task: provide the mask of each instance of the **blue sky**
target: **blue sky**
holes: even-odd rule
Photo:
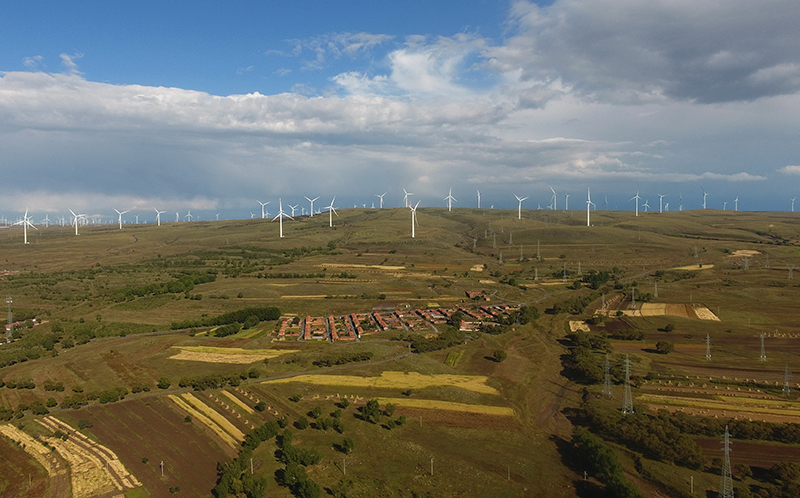
[[[800,175],[800,39],[796,35],[800,12],[793,1],[775,0],[768,9],[749,0],[709,1],[560,0],[552,2],[484,1],[322,2],[138,2],[120,6],[118,2],[28,2],[4,7],[0,20],[0,168],[7,194],[0,198],[0,212],[12,218],[28,206],[37,216],[74,209],[103,215],[116,207],[150,214],[153,208],[207,213],[225,211],[245,216],[260,209],[255,200],[299,202],[306,196],[336,197],[339,206],[371,205],[375,194],[387,191],[386,205],[401,206],[404,187],[426,206],[442,206],[449,187],[461,206],[472,206],[479,188],[485,206],[516,207],[513,194],[530,196],[527,207],[548,206],[551,185],[578,210],[588,187],[611,208],[633,209],[630,199],[638,188],[653,206],[661,193],[674,211],[681,198],[685,209],[700,208],[704,187],[710,208],[730,208],[736,196],[745,210],[788,210]]]

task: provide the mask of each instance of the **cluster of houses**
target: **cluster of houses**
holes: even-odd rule
[[[483,322],[497,322],[500,317],[508,314],[517,309],[501,304],[467,308],[463,307],[423,309],[376,310],[366,313],[353,313],[344,315],[294,317],[283,317],[277,339],[316,340],[325,340],[330,342],[356,340],[364,336],[392,330],[425,334],[430,333],[438,333],[437,325],[446,324],[456,312],[460,312],[463,318],[460,322],[459,330],[466,331],[477,330]]]

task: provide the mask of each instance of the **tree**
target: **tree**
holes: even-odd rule
[[[664,341],[658,341],[656,344],[656,349],[658,353],[663,354],[668,354],[674,351],[674,344],[670,342]]]
[[[507,358],[507,354],[505,351],[501,350],[495,350],[493,353],[492,357],[495,362],[499,363],[503,361]]]
[[[378,400],[373,398],[374,399],[370,399],[362,409],[362,415],[365,421],[376,423],[380,422],[380,409]]]
[[[295,427],[302,430],[308,428],[309,424],[309,422],[307,418],[303,416],[302,416],[294,423]]]
[[[162,377],[158,379],[157,387],[163,390],[167,389],[171,386],[171,382],[169,378],[167,377]]]

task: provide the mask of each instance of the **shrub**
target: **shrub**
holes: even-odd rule
[[[171,382],[169,378],[167,377],[160,377],[158,381],[157,386],[158,388],[163,390],[167,389],[171,386]]]
[[[661,354],[668,354],[674,351],[674,344],[670,342],[664,341],[658,341],[656,344],[656,351]]]
[[[267,406],[265,402],[263,401],[261,401],[255,405],[255,409],[260,412],[261,412],[265,411]]]
[[[493,353],[492,357],[495,362],[499,363],[503,361],[507,358],[507,354],[505,351],[501,350],[495,350]]]
[[[78,428],[82,430],[84,429],[93,427],[93,423],[91,420],[85,419],[80,419],[78,422]]]

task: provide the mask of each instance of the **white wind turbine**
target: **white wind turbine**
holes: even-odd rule
[[[409,206],[412,215],[411,219],[412,231],[412,238],[415,238],[415,226],[417,222],[416,217],[417,208],[419,205],[421,201],[418,201],[416,205],[412,207],[413,206]]]
[[[279,211],[278,215],[271,221],[275,221],[275,219],[279,219],[280,231],[280,238],[283,238],[282,222],[284,217],[287,217],[293,220],[294,218],[290,216],[283,212],[282,207],[282,201],[279,197]]]
[[[659,209],[659,213],[662,213],[663,211],[663,198],[667,195],[657,194],[659,197],[659,203],[660,201]]]
[[[386,192],[383,192],[385,193],[379,195],[377,194],[374,195],[380,199],[380,209],[383,209],[383,205],[384,197],[386,194]]]
[[[332,219],[333,214],[336,214],[338,218],[338,214],[336,211],[334,207],[335,196],[334,196],[329,206],[325,207],[328,209],[329,215],[329,227],[333,228]]]
[[[555,190],[550,186],[548,185],[553,195],[552,196],[552,207],[551,205],[552,210],[557,210],[557,194]]]
[[[791,199],[791,212],[794,212],[794,206],[796,198],[796,197]]]
[[[119,228],[121,231],[122,227],[122,220],[121,216],[124,214],[129,212],[131,210],[120,211],[114,208],[114,211],[118,214],[118,218]]]
[[[315,201],[319,199],[319,196],[312,199],[308,197],[304,197],[309,201],[310,201],[310,217],[312,217],[314,216],[314,212],[313,205],[314,201]]]
[[[570,196],[571,195],[565,192],[564,191],[565,199],[565,211],[568,211],[568,201]]]
[[[643,206],[645,210],[645,212],[648,212],[649,208],[649,200],[646,200]]]
[[[443,199],[448,201],[448,211],[451,212],[452,208],[452,203],[453,201],[457,202],[457,198],[456,200],[452,195],[452,188],[450,188],[448,196]]]
[[[161,225],[160,215],[166,213],[166,211],[160,211],[155,208],[154,209],[154,210],[157,214],[157,219],[156,217],[157,225],[158,226],[160,227]]]
[[[403,188],[404,194],[404,203],[406,207],[410,207],[408,201],[408,197],[414,195],[414,194],[407,191],[405,190],[407,189]]]
[[[49,228],[49,225],[50,221],[48,215],[46,214],[45,218],[41,222],[45,224],[45,228]]]
[[[635,200],[635,216],[639,217],[638,216],[639,210],[639,200],[642,198],[639,196],[639,192],[637,188],[637,190],[636,195],[629,200]]]
[[[263,203],[259,200],[257,200],[261,207],[261,219],[264,219],[265,217],[265,206],[269,204],[271,202],[269,201]]]
[[[703,209],[705,210],[707,205],[707,201],[706,203],[707,198],[707,194],[703,187],[701,185],[701,189],[703,193]]]
[[[300,205],[289,205],[290,208],[292,212],[291,215],[291,217],[293,217],[295,216],[295,212],[296,208]]]
[[[682,194],[679,199],[679,211],[681,211],[682,213],[683,209],[682,196]]]
[[[480,209],[481,205],[481,195],[479,190],[477,190],[477,208]]]
[[[727,203],[727,201],[723,201],[723,211],[727,210],[726,209]]]
[[[186,214],[184,218],[186,218],[190,223],[194,218],[194,216],[192,215],[190,210],[188,210],[187,215]]]
[[[79,235],[78,227],[81,219],[85,219],[87,215],[83,214],[77,214],[70,209],[69,210],[70,212],[73,216],[73,220],[75,228],[75,235]]]
[[[176,212],[176,223],[179,222],[180,218],[180,216],[178,212]]]
[[[27,207],[24,216],[20,221],[13,224],[16,225],[22,225],[24,233],[24,244],[26,245],[28,244],[27,237],[27,230],[28,226],[38,231],[38,229],[32,224],[28,215],[28,211]]]
[[[518,219],[522,220],[521,219],[521,205],[523,201],[528,199],[528,197],[520,197],[515,194],[514,194],[519,203],[518,208]]]
[[[738,212],[738,204],[739,200],[738,196],[737,196],[734,201],[735,209],[736,212]]]
[[[590,226],[590,210],[591,206],[595,206],[596,209],[596,205],[591,201],[590,190],[591,189],[587,188],[587,227]]]

